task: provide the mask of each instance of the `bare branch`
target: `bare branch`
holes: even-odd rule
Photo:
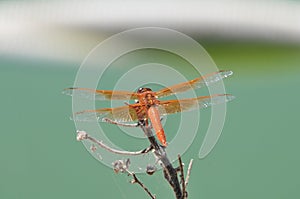
[[[164,175],[165,178],[173,189],[174,193],[175,193],[176,199],[180,199],[187,198],[187,193],[184,187],[186,187],[187,183],[184,179],[183,168],[179,169],[181,170],[182,183],[182,187],[185,190],[182,190],[179,182],[177,174],[178,170],[173,167],[170,161],[167,156],[164,146],[159,145],[148,123],[141,119],[138,124],[142,129],[151,144],[150,147],[140,151],[133,152],[114,149],[106,145],[102,142],[92,137],[84,131],[77,131],[77,140],[89,140],[94,143],[108,151],[114,153],[124,155],[139,155],[147,153],[152,151],[159,162],[163,169]],[[143,184],[142,182],[138,180],[134,173],[128,170],[129,161],[124,162],[120,161],[114,162],[114,172],[122,172],[126,171],[130,175],[134,177],[132,183],[138,183],[148,194],[152,199],[155,198]],[[183,164],[180,157],[180,162],[181,168]],[[117,125],[120,123],[114,123]]]
[[[152,146],[154,151],[154,154],[156,157],[161,163],[161,165],[163,168],[164,175],[165,179],[169,182],[170,186],[172,187],[177,199],[182,199],[183,195],[182,192],[178,179],[177,174],[177,170],[175,169],[174,168],[168,158],[164,148],[160,145],[158,143],[152,132],[151,128],[148,126],[146,126],[141,120],[140,126],[144,132]]]
[[[191,172],[193,161],[193,159],[191,159],[188,167],[187,174],[185,182],[185,186],[187,187],[189,180]]]
[[[178,154],[179,165],[180,171],[181,182],[182,186],[183,197],[184,199],[188,198],[185,196],[187,196],[186,191],[185,181],[184,177],[184,173],[182,160],[180,154]]]
[[[134,172],[129,171],[130,159],[126,159],[128,160],[118,160],[113,163],[114,171],[117,173],[121,172],[122,173],[127,173],[127,174],[132,176],[134,178],[131,181],[132,184],[136,184],[135,183],[139,184],[152,199],[154,199],[156,198],[149,190],[137,177]]]
[[[138,151],[135,152],[127,151],[120,150],[114,149],[110,147],[103,143],[103,141],[100,141],[92,137],[84,131],[79,131],[78,129],[77,134],[77,140],[79,141],[87,139],[108,151],[114,153],[122,155],[141,155],[147,153],[152,150],[152,146],[149,147],[145,149]]]
[[[136,177],[135,173],[130,173],[132,174],[128,173],[133,176],[133,180],[130,182],[134,184],[134,183],[138,183],[148,194],[152,199],[156,199],[156,196],[152,194],[144,184]]]

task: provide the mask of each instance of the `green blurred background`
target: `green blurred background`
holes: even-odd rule
[[[300,43],[297,39],[286,41],[286,36],[279,35],[276,39],[268,37],[266,32],[263,37],[248,35],[244,37],[220,37],[216,35],[202,37],[197,35],[197,31],[190,32],[186,28],[184,33],[193,36],[202,44],[220,69],[229,69],[234,71],[234,76],[225,81],[226,91],[238,97],[228,105],[227,118],[221,137],[215,148],[206,158],[201,160],[197,157],[205,129],[200,129],[199,134],[191,147],[183,156],[183,160],[187,165],[191,157],[195,159],[188,188],[189,198],[224,199],[274,199],[299,198],[300,176],[299,136],[300,62]],[[63,38],[54,41],[66,42],[66,46],[76,41],[70,48],[81,48],[81,55],[67,50],[59,56],[54,53],[48,56],[48,49],[55,45],[49,41],[43,40],[37,51],[29,54],[29,50],[20,52],[15,44],[24,40],[11,40],[11,48],[1,48],[0,60],[1,100],[0,179],[0,199],[67,198],[148,198],[140,187],[129,183],[130,177],[116,173],[93,158],[86,150],[82,144],[76,141],[74,123],[68,119],[71,114],[71,99],[61,94],[63,88],[72,86],[78,69],[82,60],[92,47],[115,31],[105,29],[89,30],[71,27],[66,32],[61,24],[50,29],[47,33],[50,38],[52,29],[54,36]],[[140,175],[141,180],[160,198],[173,198],[173,193],[160,171],[151,176]],[[208,121],[209,111],[204,111],[202,118]],[[3,8],[11,4],[0,4]],[[57,33],[63,29],[63,36]],[[34,48],[36,43],[32,40],[31,44]],[[3,33],[1,42],[5,42]],[[25,36],[26,44],[30,43]],[[17,11],[22,8],[14,7]],[[92,39],[85,40],[88,36]],[[66,60],[62,59],[66,54]]]

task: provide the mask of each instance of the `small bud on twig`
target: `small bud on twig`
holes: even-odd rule
[[[77,130],[77,136],[76,137],[77,141],[81,141],[87,139],[87,133],[84,131]]]
[[[153,165],[148,165],[146,168],[146,172],[148,175],[152,175],[156,172],[157,168]]]
[[[128,172],[128,170],[130,163],[130,159],[125,159],[127,160],[118,160],[112,163],[113,165],[113,166],[115,173],[121,172],[122,173]]]
[[[90,149],[93,153],[94,152],[98,149],[97,148],[93,143],[90,147]]]

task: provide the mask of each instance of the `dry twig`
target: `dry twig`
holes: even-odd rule
[[[156,199],[156,196],[152,194],[144,184],[136,177],[135,173],[131,173],[132,177],[133,175],[133,181],[132,179],[131,183],[138,183],[148,194],[152,199]]]
[[[172,187],[176,197],[176,199],[182,199],[182,192],[178,179],[177,172],[172,165],[169,159],[168,158],[164,148],[160,145],[158,143],[152,132],[151,128],[148,126],[144,125],[143,121],[141,121],[140,127],[141,127],[147,137],[153,148],[154,152],[154,154],[158,160],[159,160],[164,172],[164,176],[165,178],[169,183],[171,187]]]
[[[181,158],[182,157],[178,154],[179,165],[180,173],[182,188],[183,198],[186,199],[187,197],[185,182],[184,175],[183,164]]]
[[[185,182],[185,186],[187,187],[189,180],[191,172],[193,161],[193,159],[191,159],[188,167],[187,174]]]
[[[122,155],[140,155],[150,152],[152,148],[151,146],[145,149],[138,151],[133,152],[129,151],[118,150],[110,147],[103,143],[103,141],[100,141],[92,137],[87,133],[84,131],[79,131],[78,129],[77,134],[77,140],[79,141],[84,140],[86,139],[91,141],[96,144],[102,148],[103,148],[110,152]]]
[[[140,151],[133,152],[114,149],[106,145],[102,142],[92,137],[84,131],[77,131],[77,140],[89,140],[94,143],[108,151],[114,153],[124,155],[141,155],[153,151],[153,152],[163,169],[164,175],[165,178],[173,189],[174,193],[175,193],[176,199],[186,199],[187,197],[186,187],[188,183],[189,178],[192,164],[192,160],[190,162],[186,181],[184,181],[183,163],[182,163],[180,155],[178,157],[180,165],[181,177],[182,187],[181,189],[177,174],[177,169],[173,167],[170,161],[167,156],[165,149],[159,144],[154,136],[150,126],[145,125],[144,121],[140,121],[137,126],[140,126],[143,131],[151,144],[150,147]],[[128,169],[130,161],[128,160],[126,161],[118,160],[113,163],[114,167],[114,171],[117,172],[127,173],[133,177],[132,183],[138,183],[148,194],[152,199],[155,199],[155,197],[141,181],[136,177],[135,173],[129,171]]]
[[[118,160],[113,163],[114,169],[114,170],[117,174],[119,172],[124,173],[126,172],[127,174],[132,176],[134,178],[131,181],[132,184],[136,184],[135,183],[139,184],[152,199],[154,199],[156,198],[149,190],[137,177],[134,172],[129,171],[128,169],[130,164],[130,160],[128,159],[124,161],[122,160]]]

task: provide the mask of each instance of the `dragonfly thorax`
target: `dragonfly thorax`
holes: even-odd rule
[[[156,99],[155,94],[150,88],[139,88],[137,93],[139,94],[139,97],[138,101],[143,104],[146,105],[148,106],[146,107],[149,107],[157,103],[158,100]]]

